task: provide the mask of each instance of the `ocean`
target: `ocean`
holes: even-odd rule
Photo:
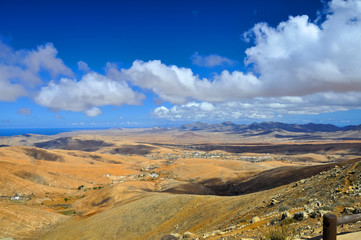
[[[85,130],[103,130],[107,128],[97,128],[99,129],[93,128],[0,128],[0,136],[11,136],[27,134],[35,134],[48,135],[52,135],[61,133],[66,132],[71,132]]]

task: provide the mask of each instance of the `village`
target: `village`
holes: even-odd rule
[[[211,152],[191,151],[184,151],[180,153],[164,153],[166,154],[155,153],[144,155],[148,158],[152,160],[166,160],[170,163],[175,160],[180,159],[192,158],[203,159],[219,159],[238,160],[252,162],[254,163],[259,162],[276,160],[284,160],[284,158],[275,156],[268,153],[257,154],[247,155],[239,153],[233,153],[233,154],[221,152]]]

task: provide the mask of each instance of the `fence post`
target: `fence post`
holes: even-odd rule
[[[323,240],[336,240],[337,232],[337,218],[336,216],[332,214],[326,213],[323,217]]]

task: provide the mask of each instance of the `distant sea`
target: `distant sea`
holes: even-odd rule
[[[10,128],[6,129],[4,128],[0,128],[0,136],[10,136],[28,134],[34,134],[49,135],[60,134],[58,133],[69,132],[79,131],[90,130],[103,130],[107,128]]]

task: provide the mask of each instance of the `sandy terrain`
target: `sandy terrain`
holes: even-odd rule
[[[294,182],[352,162],[361,153],[361,141],[309,141],[296,143],[273,141],[271,137],[263,137],[261,143],[257,137],[241,138],[236,134],[229,134],[217,132],[191,132],[148,130],[143,129],[131,130],[117,130],[112,131],[69,133],[52,136],[31,135],[0,138],[0,161],[0,218],[1,222],[0,237],[55,239],[62,239],[65,232],[74,239],[160,239],[161,235],[190,231],[199,234],[218,229],[223,229],[250,219],[268,204],[275,195],[283,193]],[[266,210],[261,214],[267,214]]]

